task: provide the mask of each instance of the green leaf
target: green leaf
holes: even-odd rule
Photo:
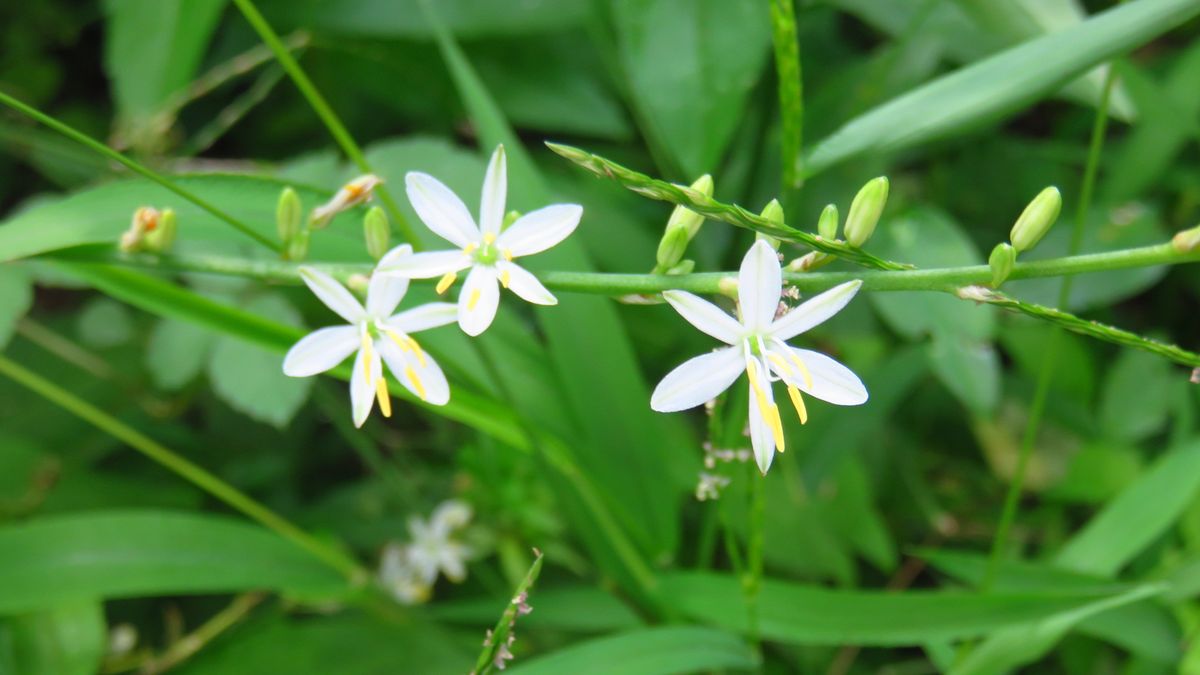
[[[315,0],[262,0],[256,4],[277,29],[317,29],[330,32],[398,38],[427,38],[434,32],[422,14],[420,0],[341,0],[334,2]],[[476,0],[438,0],[436,5],[439,16],[457,37],[515,36],[559,30],[580,24],[588,18],[591,0],[523,0],[519,8],[503,3],[480,2]]]
[[[972,638],[994,630],[1034,621],[1068,617],[1079,611],[1138,592],[1142,598],[1148,591],[1141,586],[1131,592],[1128,586],[1105,592],[1078,590],[1038,593],[968,593],[913,591],[898,593],[882,591],[839,591],[768,579],[763,586],[759,600],[761,633],[766,639],[795,644],[829,645],[852,644],[867,646],[920,645],[929,640]],[[747,619],[740,580],[732,576],[706,573],[673,573],[662,578],[665,593],[685,616],[736,631],[745,632]]]
[[[103,605],[94,601],[82,600],[62,604],[40,611],[17,615],[0,621],[0,671],[44,675],[92,675],[98,671],[108,646],[108,640]]]
[[[33,298],[32,287],[28,276],[23,269],[11,264],[6,265],[0,264],[0,349],[3,349],[10,339],[15,329],[17,323],[30,309]]]
[[[0,528],[0,596],[0,613],[11,614],[52,608],[65,603],[87,599],[232,592],[259,589],[322,595],[345,591],[344,579],[298,546],[260,527],[222,517],[190,513],[147,511],[114,511],[50,517]]]
[[[1033,39],[935,80],[853,119],[814,147],[805,165],[810,175],[863,154],[895,152],[994,121],[1050,93],[1110,57],[1141,44],[1200,13],[1200,6],[1192,0],[1144,0],[1111,9],[1071,28]]]
[[[990,342],[978,341],[968,337],[938,332],[933,335],[926,351],[930,361],[932,370],[953,395],[965,404],[970,410],[979,415],[987,415],[994,411],[999,401],[1001,369],[999,357]]]
[[[198,376],[208,361],[214,338],[212,333],[194,324],[175,320],[165,319],[158,322],[150,335],[147,347],[145,364],[157,387],[168,390],[178,390]]]
[[[566,647],[547,655],[516,663],[507,672],[517,675],[550,675],[565,673],[584,675],[620,672],[627,675],[663,675],[725,669],[753,669],[756,662],[748,645],[741,638],[726,632],[702,627],[654,627],[596,639]]]
[[[745,112],[746,99],[765,65],[771,43],[766,3],[717,0],[610,0],[615,25],[618,56],[645,133],[668,150],[679,169],[692,178],[714,170]]]
[[[228,335],[217,341],[207,370],[215,393],[230,406],[254,419],[284,428],[307,399],[313,380],[309,378],[292,378],[283,374],[279,356],[273,351]],[[298,313],[279,295],[261,295],[245,305],[246,311],[282,325],[299,328],[301,323]]]
[[[82,342],[92,347],[101,349],[115,347],[130,341],[134,332],[133,320],[130,312],[124,305],[107,298],[94,298],[85,305],[76,317],[77,331]]]
[[[1101,428],[1110,438],[1130,442],[1143,440],[1160,430],[1166,423],[1175,391],[1176,369],[1165,360],[1145,352],[1133,350],[1122,350],[1108,371],[1101,397],[1098,415]]]

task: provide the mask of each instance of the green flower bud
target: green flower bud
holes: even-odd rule
[[[667,275],[682,275],[689,274],[694,270],[695,262],[690,259],[686,259],[667,270]]]
[[[1013,246],[1005,242],[996,245],[990,254],[988,262],[992,272],[992,287],[997,288],[1003,284],[1011,273],[1016,260],[1016,251]]]
[[[764,208],[760,215],[765,219],[772,223],[780,225],[784,224],[784,211],[782,206],[777,199],[772,199]],[[755,238],[767,241],[774,249],[778,250],[781,243],[778,239],[759,232]]]
[[[686,251],[689,242],[689,238],[686,230],[682,228],[676,228],[667,230],[660,242],[656,253],[657,271],[665,270],[674,266],[679,263]]]
[[[1058,217],[1062,203],[1061,195],[1056,187],[1051,186],[1044,189],[1030,202],[1020,216],[1010,232],[1010,241],[1018,253],[1032,249],[1049,230]]]
[[[502,230],[507,228],[512,225],[515,221],[521,217],[521,212],[514,210],[509,210],[506,214],[502,222]]]
[[[673,210],[666,227],[666,232],[678,228],[684,229],[687,233],[689,243],[698,232],[704,220],[703,216],[683,206],[678,206]],[[712,177],[705,173],[689,187],[707,197],[712,197],[714,187]]]
[[[1197,250],[1200,246],[1200,226],[1179,232],[1172,238],[1172,247],[1179,253],[1188,253]]]
[[[387,215],[381,207],[375,206],[370,209],[364,218],[364,234],[367,250],[373,259],[378,260],[388,251],[390,236],[390,228]]]
[[[885,177],[878,177],[866,183],[856,195],[852,202],[844,228],[844,232],[846,239],[852,246],[861,247],[870,237],[873,233],[887,201],[889,186],[889,180]]]
[[[175,212],[171,209],[164,209],[159,216],[155,227],[148,232],[145,237],[145,245],[149,250],[160,253],[168,251],[175,241],[177,232],[177,218]]]
[[[293,261],[302,261],[306,258],[308,253],[311,233],[311,229],[305,228],[298,231],[291,239],[288,243],[285,251],[286,259]]]
[[[278,235],[285,246],[299,230],[302,217],[302,207],[299,196],[293,188],[287,187],[282,190],[277,203],[276,216]]]
[[[839,223],[839,211],[835,204],[828,204],[822,211],[819,217],[817,228],[819,236],[823,239],[830,241],[836,240]]]

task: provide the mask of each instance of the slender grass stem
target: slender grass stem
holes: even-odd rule
[[[247,224],[164,176],[112,149],[106,145],[0,91],[0,102],[109,159],[154,182],[198,206],[262,245],[272,250],[279,251],[280,245],[256,231]]]
[[[802,157],[803,97],[800,58],[795,19],[795,12],[792,0],[771,0],[770,7],[782,131],[781,135],[782,151],[782,181],[785,189],[797,189],[803,184]]]
[[[757,467],[752,463],[748,472],[751,485],[750,490],[750,527],[747,550],[747,572],[743,582],[745,600],[748,616],[748,639],[758,662],[762,663],[762,649],[759,623],[759,597],[761,590],[763,574],[763,556],[766,500],[764,483],[767,476],[757,475]]]
[[[291,541],[328,565],[342,573],[353,583],[360,584],[368,580],[368,572],[346,554],[322,542],[213,474],[52,382],[0,355],[0,373],[128,445],[164,467],[207,492],[224,503]]]
[[[361,149],[340,119],[303,70],[290,51],[251,0],[233,0],[253,28],[272,51],[279,62],[349,159],[364,173],[373,173],[371,167]],[[385,185],[380,185],[375,189],[401,236],[417,250],[422,248],[410,224]]]

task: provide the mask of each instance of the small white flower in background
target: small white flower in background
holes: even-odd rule
[[[367,174],[358,177],[343,186],[329,201],[313,210],[310,217],[310,225],[315,228],[325,227],[337,214],[341,212],[368,201],[372,198],[374,189],[383,182],[377,175]]]
[[[428,521],[417,516],[410,517],[408,524],[411,540],[408,544],[390,543],[384,549],[380,566],[380,579],[399,601],[405,604],[414,604],[427,601],[440,572],[456,584],[466,579],[466,561],[472,552],[451,536],[469,523],[472,513],[470,506],[457,500],[450,500],[438,505]]]
[[[664,298],[697,329],[731,346],[692,359],[675,368],[659,383],[652,395],[651,407],[658,412],[674,412],[702,405],[726,390],[745,371],[750,382],[749,423],[751,443],[760,471],[765,474],[771,465],[776,448],[783,452],[785,444],[780,415],[772,393],[772,381],[783,380],[802,424],[808,420],[802,392],[836,405],[858,405],[867,401],[868,393],[859,378],[842,364],[818,352],[791,347],[786,341],[820,324],[841,310],[854,297],[862,281],[851,281],[824,292],[776,319],[782,291],[781,265],[775,251],[764,241],[758,241],[748,250],[738,274],[739,321],[703,298],[681,291],[664,291]]]
[[[458,298],[458,322],[463,331],[476,337],[489,327],[497,311],[501,285],[528,302],[552,306],[558,301],[533,275],[512,261],[516,258],[543,252],[559,243],[574,231],[582,215],[582,207],[574,204],[551,205],[523,215],[502,231],[507,189],[506,166],[503,146],[499,146],[491,157],[483,185],[478,226],[461,199],[439,180],[425,173],[411,172],[406,175],[407,194],[415,211],[429,229],[459,248],[455,250],[418,253],[391,264],[380,263],[378,271],[408,278],[440,278],[436,291],[443,293],[453,284],[459,272],[471,268]]]
[[[384,416],[391,416],[391,406],[381,363],[386,362],[389,370],[405,387],[423,401],[435,405],[444,405],[449,399],[449,388],[441,368],[420,346],[410,334],[450,323],[455,320],[455,306],[450,303],[430,303],[397,313],[395,309],[407,291],[408,280],[374,274],[369,282],[365,307],[341,284],[329,275],[314,268],[305,267],[300,270],[303,280],[324,304],[347,321],[349,325],[323,328],[307,335],[289,350],[283,364],[283,373],[295,377],[312,376],[335,367],[351,354],[357,352],[350,383],[354,425],[362,427],[377,398]],[[394,261],[411,254],[411,247],[401,246],[388,253],[380,262]]]
[[[432,592],[432,584],[425,580],[411,561],[409,547],[397,542],[391,542],[385,546],[381,557],[379,577],[383,586],[391,592],[398,602],[407,605],[419,604],[428,601]]]

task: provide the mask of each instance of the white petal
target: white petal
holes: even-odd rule
[[[409,279],[400,276],[375,272],[371,277],[368,288],[366,305],[366,309],[369,315],[376,318],[384,318],[392,315],[408,289]]]
[[[406,176],[406,189],[411,204],[423,222],[430,230],[459,247],[463,247],[480,239],[480,233],[463,201],[440,181],[430,175],[420,172],[409,172]]]
[[[491,158],[488,166],[483,185],[480,206],[480,229],[483,234],[499,235],[505,212],[505,208],[507,184],[505,151],[503,145],[498,145]]]
[[[376,395],[376,380],[382,376],[382,367],[377,350],[372,350],[371,358],[369,362],[370,378],[364,370],[364,352],[360,349],[355,360],[350,385],[353,420],[356,427],[360,427],[364,424],[372,409]]]
[[[478,336],[488,328],[494,319],[499,304],[499,288],[495,268],[479,265],[473,267],[462,288],[458,300],[458,319],[461,329],[470,336]]]
[[[496,245],[501,251],[508,251],[515,257],[530,255],[549,249],[563,240],[573,232],[579,223],[583,210],[581,206],[572,204],[558,204],[548,206],[523,215],[499,236]]]
[[[772,323],[769,330],[771,335],[782,340],[787,340],[812,328],[829,319],[847,305],[856,294],[862,284],[861,280],[854,280],[839,285],[811,298]]]
[[[662,295],[680,315],[699,330],[727,344],[738,344],[744,329],[737,320],[715,305],[693,294],[682,291],[666,291]]]
[[[776,448],[773,432],[761,412],[752,386],[749,396],[749,406],[748,423],[752,447],[756,461],[761,473],[765,475],[772,463]],[[771,394],[769,383],[766,392],[769,398]]]
[[[672,412],[684,410],[703,404],[713,399],[730,386],[745,369],[745,363],[741,348],[729,347],[715,352],[695,357],[685,362],[667,374],[654,390],[651,400],[651,408],[659,412]]]
[[[301,267],[299,272],[304,282],[326,306],[350,323],[357,323],[365,319],[367,315],[362,306],[353,294],[331,276],[317,269],[309,267]]]
[[[441,552],[440,559],[440,565],[447,578],[453,582],[458,583],[463,581],[466,577],[466,569],[464,560],[468,553],[468,549],[462,545],[452,542],[447,542]]]
[[[402,351],[399,346],[389,339],[382,339],[377,342],[380,351],[394,377],[407,389],[420,399],[434,405],[443,405],[448,402],[450,395],[449,387],[444,374],[434,359],[426,353],[420,356],[411,351]]]
[[[541,305],[557,305],[557,299],[551,292],[547,290],[535,276],[520,266],[507,261],[499,261],[496,266],[500,279],[506,282],[509,290],[528,302]]]
[[[395,264],[407,257],[413,254],[413,247],[409,244],[405,243],[391,249],[376,263],[376,271],[377,269]]]
[[[283,363],[283,373],[292,377],[305,377],[324,372],[336,366],[357,349],[360,343],[359,327],[351,326],[334,326],[320,329],[309,334],[296,343],[288,352]]]
[[[845,366],[830,357],[819,352],[789,347],[792,354],[803,362],[812,378],[812,387],[796,368],[789,373],[776,370],[788,384],[798,387],[802,391],[824,401],[837,405],[859,405],[868,401],[868,392],[858,376]],[[776,346],[771,346],[769,351],[779,354],[781,350]]]
[[[457,321],[457,306],[453,303],[436,302],[425,304],[399,313],[383,321],[384,325],[392,329],[408,334],[446,325]]]
[[[457,272],[471,265],[472,258],[460,250],[428,252],[417,253],[394,260],[385,265],[382,259],[376,269],[377,273],[394,275],[412,279],[421,279],[439,277],[450,272]]]
[[[773,320],[779,304],[782,284],[781,266],[775,250],[765,240],[757,240],[745,256],[739,272],[738,287],[739,302],[743,325],[755,329],[765,329]]]

